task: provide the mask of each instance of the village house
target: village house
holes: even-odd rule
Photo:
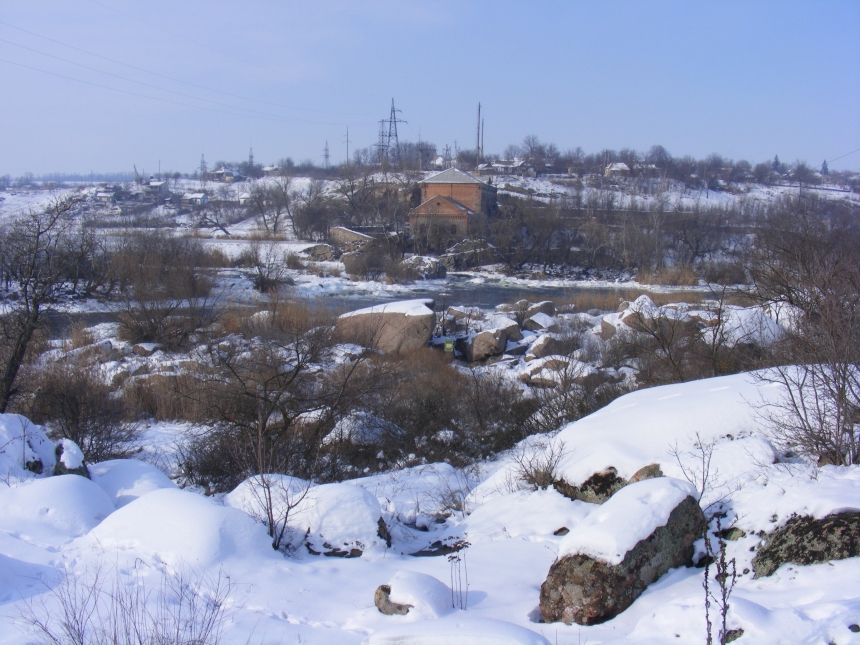
[[[630,174],[630,168],[624,163],[618,161],[607,166],[603,174],[608,177],[628,177]]]
[[[207,204],[208,200],[207,194],[203,192],[196,192],[192,193],[186,193],[181,196],[181,205],[187,207],[202,206]]]

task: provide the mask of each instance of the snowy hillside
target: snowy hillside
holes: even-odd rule
[[[820,467],[779,461],[755,406],[773,401],[780,390],[743,374],[637,391],[566,427],[550,439],[530,438],[501,458],[462,472],[446,464],[420,466],[336,484],[316,486],[294,481],[283,485],[303,498],[291,509],[292,546],[285,555],[274,551],[255,507],[254,482],[247,482],[221,500],[180,489],[153,467],[130,459],[89,465],[92,481],[78,475],[48,476],[53,468],[41,429],[10,415],[0,416],[0,462],[5,472],[0,497],[0,644],[23,645],[37,639],[27,632],[27,602],[37,614],[43,606],[56,618],[63,576],[73,584],[88,585],[102,566],[102,586],[143,584],[157,590],[164,575],[193,572],[197,593],[217,593],[219,574],[230,579],[223,643],[654,643],[704,642],[703,568],[680,568],[671,570],[615,619],[590,627],[538,623],[538,591],[556,557],[605,532],[607,536],[590,549],[624,548],[638,534],[634,527],[607,525],[601,518],[609,507],[566,498],[553,488],[535,490],[523,483],[524,456],[559,455],[557,475],[573,486],[612,466],[625,480],[645,465],[658,464],[675,490],[704,492],[703,505],[719,502],[724,510],[723,526],[737,527],[740,538],[727,543],[728,555],[736,559],[739,578],[729,604],[728,627],[744,629],[740,643],[857,643],[852,626],[860,622],[860,558],[802,566],[786,564],[770,577],[753,579],[751,562],[763,534],[785,524],[795,514],[820,518],[837,511],[860,510],[860,468]],[[378,586],[389,585],[392,602],[413,605],[407,615],[382,615],[373,604]],[[22,470],[28,454],[42,456],[47,468],[41,477]],[[697,466],[702,446],[714,448],[708,477],[703,480]],[[616,512],[636,514],[628,493],[612,502]],[[348,557],[314,556],[313,551],[339,549]],[[659,517],[667,508],[658,504],[648,511]]]

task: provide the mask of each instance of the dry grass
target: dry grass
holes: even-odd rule
[[[95,343],[95,339],[92,333],[86,328],[82,322],[78,321],[73,321],[69,331],[69,337],[63,341],[63,346],[65,350],[79,349]]]

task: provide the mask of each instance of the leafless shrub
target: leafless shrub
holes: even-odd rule
[[[676,443],[670,448],[669,453],[676,461],[685,479],[697,489],[699,503],[709,493],[720,484],[718,468],[712,469],[711,463],[715,445],[715,441],[704,441],[697,431],[692,450],[688,451],[681,450]]]
[[[559,477],[558,468],[567,451],[564,442],[551,440],[541,441],[525,442],[515,449],[513,456],[514,465],[513,472],[517,480],[532,490],[545,489],[552,485]]]
[[[95,462],[111,459],[128,457],[138,451],[139,426],[132,420],[128,419],[123,401],[113,395],[111,387],[101,378],[97,367],[70,361],[53,364],[36,370],[29,383],[32,393],[22,401],[23,412],[36,423],[47,425],[51,435],[56,438],[68,438],[75,442],[81,449],[88,461]]]
[[[147,585],[144,577],[136,571],[126,580],[118,570],[114,572],[112,581],[104,568],[95,568],[80,577],[68,570],[56,586],[47,589],[47,593],[25,602],[18,619],[19,624],[43,645],[216,645],[221,641],[225,621],[228,615],[227,608],[233,586],[229,579],[221,573],[214,577],[186,570],[171,574],[162,572],[159,586],[154,589]]]

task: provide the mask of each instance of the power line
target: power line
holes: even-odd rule
[[[828,163],[832,163],[832,162],[843,158],[856,153],[856,152],[860,152],[860,148],[857,149],[845,154],[830,160],[828,160]]]
[[[333,112],[314,108],[306,108],[291,106],[255,98],[242,96],[166,75],[107,57],[22,28],[0,20],[0,24],[42,39],[83,53],[109,62],[169,80],[234,98],[266,104],[286,109],[353,117],[354,113]]]
[[[174,100],[151,96],[127,90],[120,89],[49,71],[1,58],[0,62],[3,62],[42,73],[117,92],[139,97],[195,109],[218,113],[241,118],[255,118],[272,121],[281,122],[293,120],[286,117],[272,118],[270,117],[235,113],[219,109],[193,105]],[[316,122],[309,122],[324,125],[344,125],[342,124]]]
[[[236,110],[242,110],[281,119],[298,122],[328,125],[341,125],[343,124],[330,123],[313,121],[296,117],[288,117],[260,111],[252,108],[247,108],[233,105],[214,100],[192,95],[136,80],[127,77],[102,70],[32,48],[0,38],[0,41],[48,57],[92,71],[157,90],[167,92],[179,96],[209,103]]]

